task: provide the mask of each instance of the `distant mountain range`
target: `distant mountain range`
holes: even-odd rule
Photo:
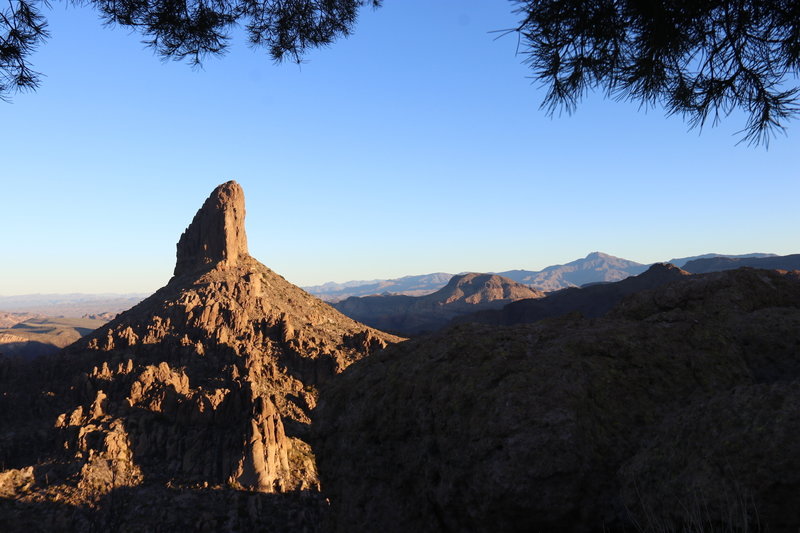
[[[534,275],[518,273],[525,271],[511,271],[521,280],[543,283],[574,283],[595,279],[600,280],[545,293],[497,274],[471,274],[454,276],[445,287],[427,296],[417,297],[402,295],[379,295],[350,298],[332,305],[345,314],[376,328],[407,336],[438,330],[449,324],[474,323],[509,325],[532,322],[577,312],[586,317],[601,317],[628,296],[643,291],[655,289],[669,283],[687,279],[694,275],[733,269],[743,266],[773,270],[800,270],[800,254],[785,256],[728,257],[714,256],[684,262],[685,270],[668,263],[656,263],[637,275],[630,275],[618,280],[612,279],[643,268],[640,264],[594,252],[582,260],[544,270]]]
[[[549,266],[539,271],[515,270],[497,272],[499,275],[542,291],[550,292],[570,287],[576,287],[592,283],[615,282],[644,272],[651,266],[600,252],[592,252],[585,257],[562,265]],[[330,282],[320,285],[303,287],[303,289],[325,301],[336,302],[355,296],[368,296],[382,294],[417,296],[433,293],[445,286],[455,274],[439,273],[403,277],[395,279],[360,281],[351,281],[342,283]],[[732,258],[737,260],[778,257],[774,254],[758,253],[738,255],[709,254],[672,259],[668,262],[682,269],[690,261],[720,258]]]
[[[717,271],[731,270],[742,267],[748,267],[765,269],[800,270],[800,254],[795,254],[784,256],[740,257],[728,257],[720,256],[709,258],[705,258],[689,261],[684,265],[684,269],[692,273],[705,273]]]
[[[767,253],[756,253],[736,255],[731,255],[712,253],[700,255],[681,258],[673,258],[667,262],[670,263],[678,267],[683,269],[688,262],[698,260],[720,258],[743,259],[776,257],[780,257],[775,254]]]
[[[615,282],[593,284],[582,287],[573,287],[550,293],[545,298],[520,300],[506,305],[500,309],[492,310],[484,310],[455,318],[454,323],[482,323],[500,325],[509,325],[523,323],[530,323],[547,318],[564,315],[568,313],[577,312],[586,317],[598,317],[603,315],[627,296],[641,291],[653,289],[674,281],[679,281],[692,275],[688,272],[668,263],[656,263],[640,274]]]
[[[325,301],[332,302],[340,301],[352,296],[365,296],[381,294],[399,294],[411,296],[420,296],[434,292],[447,284],[454,274],[440,272],[421,275],[407,276],[395,279],[352,281],[341,283],[329,282],[322,285],[302,287],[303,289]]]
[[[619,281],[633,275],[637,275],[647,270],[648,265],[598,252],[592,252],[584,258],[573,261],[563,265],[556,265],[548,267],[540,271],[514,270],[498,273],[503,276],[546,292],[550,292],[569,287],[576,287],[590,283]]]
[[[446,286],[433,293],[422,296],[396,295],[377,295],[362,297],[351,297],[331,305],[344,314],[377,329],[401,335],[412,335],[438,329],[456,317],[481,310],[497,309],[510,302],[519,300],[545,297],[544,293],[496,274],[469,273],[452,277]]]

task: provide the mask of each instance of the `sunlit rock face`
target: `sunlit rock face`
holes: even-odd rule
[[[197,271],[212,265],[220,264],[225,267],[236,266],[240,259],[248,258],[247,238],[244,225],[245,215],[244,193],[240,185],[234,181],[229,181],[217,187],[211,194],[198,211],[191,223],[181,236],[177,246],[177,260],[174,272],[176,276]]]
[[[258,523],[273,523],[275,531],[319,528],[325,506],[320,496],[315,454],[308,437],[319,385],[360,359],[400,339],[355,322],[290,283],[248,255],[244,224],[244,196],[238,183],[227,182],[214,190],[179,240],[174,278],[156,293],[65,350],[58,357],[20,368],[0,360],[0,380],[6,391],[0,400],[0,464],[17,473],[7,475],[8,493],[27,501],[59,501],[66,521],[75,518],[70,510],[94,501],[101,516],[120,491],[151,510],[144,514],[132,509],[115,511],[127,528],[136,522],[170,523],[168,504],[156,505],[144,494],[160,494],[165,503],[181,497],[212,507],[205,523],[214,531],[259,527]],[[232,519],[228,510],[213,506],[240,505],[242,490],[276,496],[249,500],[247,513]],[[298,511],[284,523],[274,523],[277,504]],[[38,505],[16,507],[20,525]],[[197,527],[180,517],[175,527]],[[28,467],[44,474],[27,478]]]

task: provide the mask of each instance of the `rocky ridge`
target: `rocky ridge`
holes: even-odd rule
[[[704,273],[734,269],[745,267],[769,269],[795,270],[800,269],[800,254],[793,254],[784,256],[769,255],[764,257],[730,257],[722,256],[698,259],[687,262],[684,267],[687,271],[694,273]]]
[[[435,532],[450,531],[796,531],[800,524],[796,503],[800,498],[800,449],[796,437],[800,414],[800,273],[743,269],[688,277],[628,296],[605,316],[589,320],[576,314],[508,327],[468,324],[400,344],[357,363],[324,387],[315,416],[315,441],[322,481],[331,501],[337,531]]]
[[[7,501],[15,500],[14,513],[1,508],[19,528],[34,514],[50,508],[49,518],[67,529],[83,522],[115,520],[116,528],[123,531],[177,521],[175,527],[194,530],[199,522],[210,531],[260,529],[274,517],[288,513],[295,517],[276,525],[274,530],[317,530],[323,522],[315,455],[307,437],[320,385],[352,363],[400,339],[355,322],[282,278],[248,255],[244,226],[244,196],[238,184],[229,182],[218,187],[200,209],[178,243],[175,275],[165,287],[52,359],[19,368],[0,361],[0,377],[4,392],[0,402],[0,462],[6,469],[0,476],[0,492]],[[168,506],[178,500],[210,507],[206,518],[174,517]],[[232,518],[228,509],[216,505],[246,506]],[[277,503],[286,508],[276,512]]]

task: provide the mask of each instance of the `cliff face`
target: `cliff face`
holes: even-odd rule
[[[297,512],[313,515],[311,530],[320,526],[320,499],[306,497],[319,491],[315,454],[308,440],[312,408],[317,404],[318,386],[354,362],[400,339],[357,323],[293,285],[248,255],[244,226],[244,197],[238,184],[230,182],[217,188],[198,212],[178,243],[175,275],[164,288],[67,349],[56,358],[22,368],[0,366],[0,379],[8,392],[0,399],[0,463],[10,468],[4,490],[37,508],[38,502],[55,502],[77,506],[104,501],[123,490],[130,501],[149,502],[142,494],[160,494],[170,502],[178,489],[187,498],[215,505],[238,500],[237,489],[285,495],[282,505],[297,505]],[[120,522],[129,525],[144,516],[154,523],[166,518],[169,508],[151,508],[149,513],[127,510]],[[210,520],[212,531],[232,528],[222,518]],[[264,512],[272,512],[271,500],[253,499]],[[61,526],[70,526],[76,515],[67,513]],[[297,523],[290,521],[277,528],[291,530]],[[32,480],[25,481],[25,468],[32,469]],[[256,527],[245,519],[237,527]],[[36,445],[25,447],[25,441],[36,438]],[[257,509],[252,516],[267,521]]]
[[[212,265],[233,266],[237,265],[240,259],[249,258],[244,222],[245,216],[244,193],[238,183],[230,181],[216,188],[197,213],[189,226],[181,236],[177,246],[177,260],[174,274],[179,275],[200,270]]]

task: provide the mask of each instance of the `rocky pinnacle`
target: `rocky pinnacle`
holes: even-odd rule
[[[177,245],[177,260],[174,272],[176,276],[197,271],[201,269],[215,266],[220,263],[225,266],[235,266],[240,259],[248,256],[247,240],[244,225],[245,213],[244,194],[240,185],[233,180],[219,186],[214,190],[195,215],[191,223],[181,236]]]

